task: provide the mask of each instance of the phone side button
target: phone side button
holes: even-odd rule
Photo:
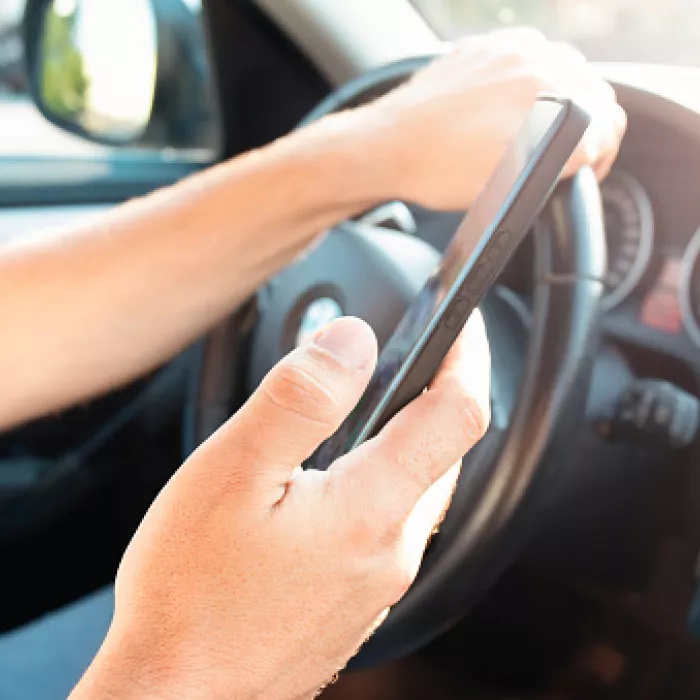
[[[458,329],[463,326],[466,320],[465,316],[469,311],[471,304],[470,299],[464,298],[459,300],[455,303],[453,308],[445,318],[443,323],[445,328],[452,331]]]

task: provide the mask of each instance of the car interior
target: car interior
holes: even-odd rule
[[[596,9],[594,29],[578,43],[615,88],[629,126],[615,165],[600,187],[584,173],[560,184],[529,235],[482,305],[492,350],[492,428],[468,458],[445,525],[432,541],[416,583],[324,696],[328,700],[442,698],[565,700],[589,699],[682,700],[700,695],[700,200],[694,189],[700,174],[700,72],[686,48],[700,30],[700,7],[684,25],[681,0],[664,9],[654,2],[636,3],[587,0],[579,16],[556,2],[507,3],[482,0],[201,0],[27,0],[20,27],[30,103],[70,146],[63,152],[0,155],[0,245],[95,217],[122,202],[169,185],[211,164],[263,145],[307,122],[375,98],[407,79],[459,33],[486,31],[500,24],[533,23],[564,38]],[[408,202],[389,202],[333,229],[311,253],[282,272],[217,328],[152,374],[107,395],[0,435],[0,638],[113,582],[121,555],[152,500],[188,454],[234,412],[303,331],[339,313],[362,316],[384,342],[426,278],[466,212],[436,212]],[[662,39],[661,19],[648,13],[669,14],[662,24],[679,28],[674,40]],[[633,53],[637,33],[645,50]]]

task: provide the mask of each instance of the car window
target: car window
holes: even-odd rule
[[[689,65],[700,65],[700,2],[695,0],[571,0],[410,0],[440,35],[452,39],[467,33],[481,32],[500,27],[516,25],[531,25],[543,29],[549,37],[575,44],[590,60]]]
[[[188,113],[189,123],[180,125],[180,133],[159,133],[160,124],[152,123],[149,127],[150,142],[163,143],[158,149],[137,146],[111,147],[92,143],[86,139],[71,134],[49,123],[38,110],[29,94],[29,83],[24,64],[24,50],[21,27],[25,0],[0,0],[0,156],[68,156],[94,153],[103,155],[118,151],[121,155],[133,151],[162,151],[175,152],[179,160],[183,158],[199,162],[214,159],[218,133],[211,82],[211,73],[206,57],[202,19],[201,0],[150,0],[169,31],[175,26],[182,36],[187,36],[187,49],[197,54],[195,58],[202,87],[198,100],[194,100],[189,89],[192,106]],[[169,96],[168,99],[183,102],[182,98]],[[196,132],[196,139],[188,135]],[[103,0],[110,3],[117,0]]]

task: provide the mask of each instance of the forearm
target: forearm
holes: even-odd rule
[[[359,134],[351,117],[343,116],[287,138],[267,148],[206,171],[172,187],[119,208],[96,223],[52,238],[26,242],[0,252],[0,320],[5,340],[0,346],[0,375],[4,387],[0,404],[0,427],[5,427],[85,398],[126,381],[158,365],[225,316],[266,279],[288,263],[325,228],[381,199],[379,179],[354,141]]]
[[[197,653],[191,653],[186,659],[173,650],[165,648],[154,650],[150,639],[129,640],[110,631],[102,647],[82,678],[71,694],[69,700],[204,700],[227,700],[232,697],[241,700],[256,700],[261,697],[270,700],[314,700],[320,692],[320,687],[299,694],[298,689],[290,690],[282,679],[272,683],[273,687],[258,687],[253,680],[254,674],[235,667],[235,662],[228,663],[224,672],[208,659],[201,659]],[[159,663],[153,663],[160,653],[163,660]]]

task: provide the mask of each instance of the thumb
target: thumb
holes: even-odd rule
[[[266,376],[257,390],[233,418],[209,440],[204,450],[217,452],[217,460],[230,469],[235,464],[237,481],[263,480],[272,487],[289,482],[293,471],[328,437],[333,434],[358,401],[368,383],[376,363],[377,345],[373,330],[358,318],[345,317],[332,322],[309,341],[282,359]]]

